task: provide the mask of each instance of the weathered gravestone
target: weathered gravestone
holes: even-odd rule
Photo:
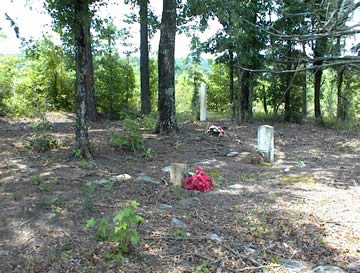
[[[274,161],[274,130],[272,126],[267,125],[263,125],[258,127],[257,132],[258,152],[260,153],[264,156],[264,160],[267,162],[273,163]]]
[[[200,98],[200,121],[206,121],[206,85],[205,83],[201,83]]]
[[[182,163],[172,163],[170,166],[170,182],[174,185],[179,186],[181,187],[183,183],[185,176],[187,172],[187,165]]]

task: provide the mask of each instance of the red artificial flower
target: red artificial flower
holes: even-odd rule
[[[194,175],[190,177],[186,177],[184,181],[184,188],[188,190],[195,190],[203,192],[210,192],[213,188],[213,182],[212,178],[207,175],[204,171],[203,168],[199,166],[195,168],[195,175]]]

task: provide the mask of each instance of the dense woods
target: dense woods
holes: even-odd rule
[[[97,13],[108,2],[98,0],[60,1],[48,0],[43,3],[53,19],[53,29],[62,36],[62,45],[55,44],[45,33],[42,39],[23,43],[22,54],[15,56],[2,55],[0,61],[1,115],[36,115],[48,110],[76,111],[78,123],[77,132],[77,145],[83,146],[80,135],[86,138],[87,120],[96,120],[101,112],[111,118],[123,118],[128,113],[148,114],[158,108],[157,132],[168,132],[176,128],[176,113],[191,112],[194,119],[198,119],[198,101],[200,82],[208,84],[208,107],[210,111],[225,115],[238,122],[251,122],[253,118],[262,117],[297,122],[313,118],[322,123],[327,122],[343,125],[355,125],[360,111],[359,78],[359,45],[350,46],[351,38],[359,32],[353,13],[357,10],[359,3],[349,0],[344,1],[336,0],[324,2],[315,0],[298,3],[291,1],[221,1],[214,0],[200,1],[192,0],[175,3],[165,2],[162,17],[157,19],[147,1],[124,1],[135,11],[125,21],[131,24],[140,23],[140,59],[131,50],[124,56],[119,55],[117,45],[120,40],[125,47],[130,33],[125,29],[119,29],[110,18],[100,18]],[[187,59],[175,59],[175,19],[178,32],[187,32],[192,44]],[[197,36],[208,27],[210,19],[218,21],[221,27],[214,36],[204,42]],[[149,59],[149,38],[157,31],[161,33],[159,47],[151,50],[158,52],[158,59]],[[9,23],[21,39],[21,32],[12,18],[7,14]],[[212,53],[213,59],[202,59],[202,53]]]

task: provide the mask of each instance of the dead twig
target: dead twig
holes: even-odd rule
[[[249,270],[254,270],[264,268],[270,268],[279,267],[282,265],[277,264],[274,264],[270,265],[265,265],[253,267],[247,267],[234,271],[235,272],[241,272]]]

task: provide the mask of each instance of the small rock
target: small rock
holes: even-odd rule
[[[333,266],[327,265],[325,266],[319,266],[313,269],[314,272],[317,273],[345,273],[347,272],[342,269],[336,266]]]
[[[290,171],[290,168],[288,167],[283,170],[285,173],[286,173]]]
[[[352,273],[360,273],[360,262],[353,262],[351,263],[347,266],[347,270]]]
[[[296,166],[296,167],[301,168],[307,167],[306,166],[305,162],[301,161],[297,163]]]
[[[183,199],[178,202],[181,205],[191,205],[198,204],[200,203],[200,199],[197,197],[193,197],[189,198]]]
[[[233,151],[230,152],[225,155],[228,157],[234,157],[238,155],[240,153]]]
[[[286,269],[291,272],[299,272],[303,270],[307,267],[303,262],[294,260],[281,259],[282,266]]]
[[[162,171],[165,173],[169,173],[170,171],[170,166],[164,166],[166,167],[162,168]]]
[[[159,207],[161,209],[171,209],[174,208],[170,205],[164,204],[160,204]]]
[[[172,218],[172,219],[171,223],[177,227],[180,228],[186,229],[187,227],[187,225],[182,221],[176,218]]]
[[[136,181],[147,182],[145,183],[150,183],[158,185],[162,183],[161,182],[160,180],[149,176],[143,175],[142,175],[138,177],[137,176]]]
[[[205,165],[209,165],[217,162],[217,160],[215,159],[211,159],[213,160],[207,160],[199,162],[197,162],[193,165],[201,165],[199,166]]]
[[[0,256],[7,256],[11,253],[8,251],[4,250],[0,250]]]
[[[255,249],[245,245],[244,247],[243,247],[246,253],[249,254],[253,254],[257,251]]]
[[[111,177],[110,180],[114,182],[120,182],[130,180],[132,177],[128,174],[119,174],[121,175]]]
[[[95,183],[93,184],[100,185],[105,185],[110,183],[111,181],[107,179],[103,178],[103,179],[92,181],[94,182],[88,182],[88,184]]]
[[[207,239],[208,237],[209,239],[214,241],[221,242],[223,241],[223,238],[214,233],[211,233],[207,235]]]
[[[240,184],[235,184],[228,186],[228,188],[235,189],[240,189],[244,188],[244,186]]]

